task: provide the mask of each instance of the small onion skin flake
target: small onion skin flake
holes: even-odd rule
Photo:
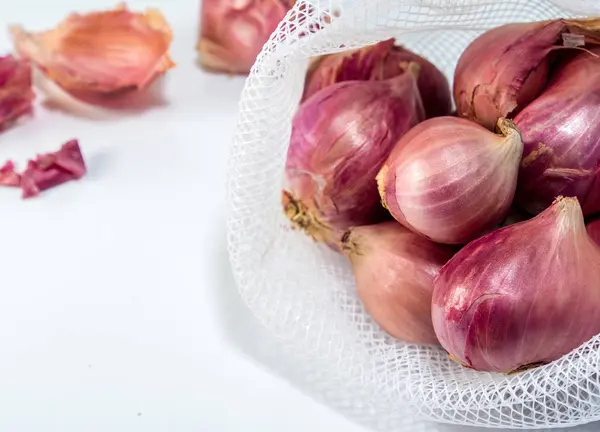
[[[576,196],[580,201],[585,217],[600,212],[600,57],[600,49],[596,48],[590,52],[584,51],[567,61],[555,74],[552,81],[541,96],[524,108],[514,120],[522,134],[524,145],[524,156],[520,167],[519,182],[515,201],[522,208],[532,214],[537,214],[549,206],[557,196]]]
[[[393,220],[374,225],[352,228],[342,236],[342,250],[351,262],[359,296],[368,313],[390,336],[412,343],[439,344],[431,322],[431,302],[433,290],[433,281],[439,270],[453,256],[454,250],[434,243],[412,232]]]
[[[452,107],[452,98],[448,82],[444,74],[426,59],[401,46],[397,46],[394,39],[388,39],[373,45],[364,47],[360,49],[322,56],[314,59],[307,75],[303,100],[308,98],[318,91],[334,83],[352,80],[382,80],[389,79],[406,72],[406,65],[411,62],[418,64],[420,68],[417,84],[423,103],[427,118],[450,115]]]
[[[592,221],[591,221],[586,224],[586,229],[590,238],[598,245],[600,246],[600,219],[596,219]]]
[[[580,206],[576,198],[559,197],[550,207],[533,219],[496,230],[470,243],[457,253],[440,271],[435,280],[432,307],[432,318],[435,331],[440,342],[453,359],[470,368],[480,371],[510,373],[554,361],[576,348],[600,332],[600,249],[587,234]]]
[[[27,32],[21,26],[15,25],[10,28],[16,50],[20,57],[28,59],[48,77],[67,92],[89,94],[120,94],[125,91],[135,90],[144,88],[175,65],[168,54],[173,33],[159,10],[149,9],[144,13],[135,13],[128,10],[123,3],[115,9],[85,14],[71,14],[54,29],[36,33]]]
[[[21,181],[21,175],[15,171],[15,164],[9,160],[4,165],[0,167],[0,186],[11,187],[20,187]]]
[[[38,155],[35,160],[28,161],[26,170],[22,173],[20,185],[22,189],[22,197],[25,199],[36,197],[43,191],[52,188],[69,181],[81,179],[86,173],[87,169],[85,163],[79,144],[77,140],[70,140],[62,146],[59,150],[55,152]]]
[[[495,134],[475,123],[456,117],[440,117],[425,121],[412,129],[400,139],[377,176],[379,190],[382,202],[394,218],[408,228],[427,237],[434,242],[448,244],[465,244],[500,224],[509,213],[517,184],[518,167],[521,160],[523,147],[519,132],[510,120],[500,119],[498,123],[501,134]]]
[[[32,113],[33,109],[32,104],[35,98],[35,95],[32,88],[32,72],[30,62],[23,59],[18,59],[11,55],[0,57],[0,131],[4,130],[10,127],[20,118],[25,115]]]
[[[559,19],[547,21],[508,24],[494,28],[484,33],[472,42],[462,54],[456,66],[453,93],[459,115],[476,122],[491,130],[495,127],[497,120],[502,117],[511,118],[543,92],[551,71],[553,60],[552,56],[555,52],[568,50],[575,51],[581,49],[564,41],[580,37],[587,47],[600,44],[600,17],[587,19]]]
[[[375,176],[399,137],[424,118],[424,113],[416,82],[418,65],[410,64],[410,71],[389,80],[379,81],[347,81],[329,86],[314,95],[301,105],[293,120],[291,138],[286,165],[286,189],[283,193],[283,207],[286,215],[294,225],[316,240],[323,242],[337,250],[341,236],[349,227],[376,223],[386,219],[386,211],[381,207]]]

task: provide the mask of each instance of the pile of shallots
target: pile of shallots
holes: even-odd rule
[[[367,312],[391,336],[413,343],[440,344],[456,362],[475,370],[512,373],[555,361],[600,332],[600,246],[600,221],[592,221],[600,211],[600,18],[509,24],[484,33],[467,47],[456,66],[453,93],[444,75],[429,61],[389,40],[357,50],[314,58],[307,73],[303,100],[294,118],[286,168],[283,210],[293,225],[315,239],[346,255],[352,265],[359,296]]]

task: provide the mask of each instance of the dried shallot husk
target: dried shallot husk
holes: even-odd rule
[[[172,32],[164,17],[158,10],[149,9],[142,13],[131,12],[123,5],[119,5],[116,9],[105,11],[82,14],[74,13],[70,15],[54,29],[40,32],[27,32],[20,26],[12,26],[11,31],[16,51],[20,57],[28,59],[48,77],[66,91],[78,93],[118,94],[126,91],[145,88],[174,65],[168,53],[172,38]]]

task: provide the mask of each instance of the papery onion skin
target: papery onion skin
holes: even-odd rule
[[[322,90],[301,105],[293,120],[291,138],[286,165],[286,190],[283,194],[284,211],[293,224],[318,241],[324,242],[337,250],[341,234],[350,227],[377,223],[387,218],[387,212],[381,207],[375,177],[399,137],[424,118],[424,112],[416,84],[417,65],[412,65],[409,72],[392,79],[383,81],[348,81],[332,85]]]
[[[20,183],[22,190],[22,198],[25,199],[36,197],[43,191],[57,186],[67,182],[80,179],[87,173],[87,169],[79,144],[78,140],[73,139],[64,144],[60,149],[54,152],[39,155],[34,159],[29,160],[25,171],[21,174]]]
[[[202,0],[200,34],[197,46],[200,56],[200,63],[207,70],[232,74],[248,74],[262,48],[289,10],[293,7],[296,0]]]
[[[439,344],[431,323],[431,302],[433,290],[433,281],[439,270],[454,254],[454,249],[433,243],[403,227],[395,221],[387,221],[379,224],[352,228],[342,236],[342,250],[351,262],[359,296],[366,310],[378,325],[393,337],[412,343]]]
[[[82,14],[71,14],[54,29],[37,33],[26,32],[21,26],[11,26],[11,32],[16,50],[20,57],[31,60],[44,74],[65,90],[72,92],[107,94],[115,94],[125,91],[144,88],[175,65],[171,59],[168,52],[172,38],[172,31],[159,10],[149,9],[144,13],[136,13],[129,11],[123,4],[112,10]]]
[[[417,82],[425,110],[427,118],[450,115],[452,108],[452,97],[448,82],[444,74],[426,59],[401,46],[395,46],[395,39],[388,39],[373,45],[356,50],[322,56],[314,60],[307,74],[303,99],[305,100],[316,92],[334,83],[352,80],[379,80],[392,78],[406,72],[406,65],[412,62],[417,63],[420,67],[420,74]]]
[[[32,72],[30,62],[23,59],[18,59],[11,55],[0,57],[0,131],[4,130],[12,126],[19,118],[32,112],[35,95],[32,88]]]
[[[516,201],[519,206],[532,214],[536,214],[547,208],[558,195],[576,196],[580,202],[585,216],[600,212],[600,58],[595,56],[600,54],[600,49],[595,49],[591,52],[583,52],[563,64],[541,96],[531,103],[514,119],[522,134],[524,143],[524,155],[520,170]]]
[[[596,219],[596,220],[591,221],[586,224],[586,228],[588,235],[596,244],[600,246],[600,219]]]
[[[8,160],[0,167],[0,186],[9,187],[20,187],[21,181],[21,175],[15,171],[15,166],[14,161]]]
[[[557,50],[579,49],[574,47],[565,47],[562,38],[563,34],[583,35],[586,45],[597,45],[600,41],[600,18],[569,20],[563,19],[526,23],[507,24],[487,31],[472,42],[462,54],[456,67],[453,92],[459,115],[472,120],[492,130],[500,117],[511,118],[542,92],[547,82],[550,71],[551,53]]]
[[[559,197],[552,206],[533,219],[494,231],[470,243],[455,255],[440,271],[435,281],[432,305],[432,319],[436,334],[442,345],[456,361],[475,370],[508,373],[551,362],[568,353],[600,332],[600,249],[587,235],[581,210],[576,198]]]
[[[519,132],[509,120],[501,119],[498,124],[503,133],[497,135],[470,121],[454,117],[440,117],[428,120],[416,126],[399,140],[377,177],[382,202],[395,219],[410,229],[438,243],[455,244],[465,244],[501,223],[508,214],[516,189],[518,169],[523,147]]]

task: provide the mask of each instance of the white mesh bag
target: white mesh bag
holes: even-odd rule
[[[458,57],[469,42],[486,29],[509,22],[526,21],[600,13],[600,0],[516,0],[494,1],[454,0],[341,0],[337,3],[314,0],[310,5],[300,0],[265,46],[247,81],[240,105],[240,114],[229,166],[229,206],[228,235],[230,256],[235,278],[243,298],[254,314],[296,356],[298,367],[293,371],[282,372],[308,392],[359,421],[381,430],[429,430],[419,419],[463,425],[520,428],[540,428],[573,426],[600,419],[600,338],[596,337],[578,349],[552,364],[510,376],[470,371],[450,361],[443,349],[404,343],[386,336],[364,311],[358,299],[349,266],[343,258],[290,228],[282,213],[280,201],[285,160],[291,129],[291,120],[301,96],[308,59],[312,56],[356,48],[392,37],[409,48],[427,57],[451,78]],[[327,24],[318,19],[335,10],[340,13]]]

